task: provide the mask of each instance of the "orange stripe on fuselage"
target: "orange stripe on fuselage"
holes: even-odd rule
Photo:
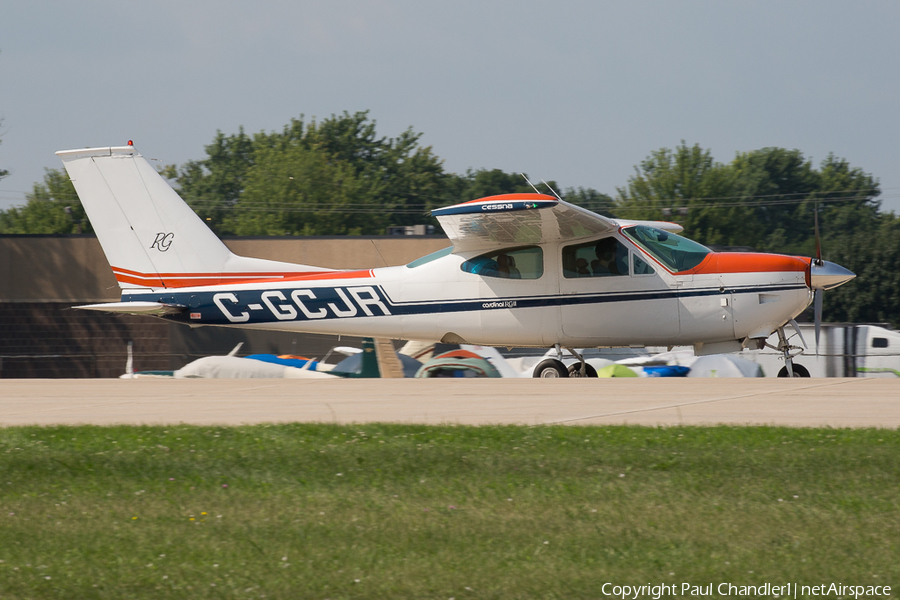
[[[373,277],[372,270],[342,271],[289,272],[260,273],[247,272],[225,273],[142,273],[121,268],[113,267],[114,274],[118,282],[148,287],[180,288],[185,287],[199,287],[212,285],[258,283],[291,281],[356,279]]]
[[[806,257],[800,257],[774,254],[754,253],[711,253],[695,268],[677,273],[677,275],[700,274],[718,274],[764,272],[804,272],[808,270],[811,259]]]
[[[348,271],[337,271],[333,272],[317,273],[293,276],[289,276],[284,279],[287,281],[323,280],[328,279],[348,279],[369,278],[374,275],[371,269],[366,270]]]
[[[461,203],[460,205],[483,202],[498,201],[529,200],[548,200],[557,201],[557,198],[548,195],[533,193],[515,193],[509,194],[496,195],[477,199]]]

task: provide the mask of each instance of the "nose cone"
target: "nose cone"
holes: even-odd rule
[[[811,288],[827,290],[835,288],[856,277],[854,273],[839,265],[826,261],[821,261],[818,265],[814,259],[811,265],[810,278]]]

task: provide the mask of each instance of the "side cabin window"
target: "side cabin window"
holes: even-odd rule
[[[543,274],[543,253],[541,248],[537,246],[528,246],[493,251],[472,258],[462,263],[461,267],[463,271],[487,277],[492,277],[514,279],[539,279]]]
[[[621,276],[629,274],[628,259],[628,249],[613,236],[590,242],[564,247],[562,251],[563,273],[565,278]]]
[[[632,253],[632,273],[635,275],[651,275],[655,274],[655,270],[636,253]]]

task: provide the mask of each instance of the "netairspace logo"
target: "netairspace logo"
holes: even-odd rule
[[[690,583],[670,584],[619,585],[607,582],[603,584],[601,591],[602,595],[626,600],[636,600],[640,598],[650,598],[657,600],[667,596],[676,597],[728,596],[748,597],[755,596],[798,598],[820,597],[885,598],[891,596],[891,586],[853,585],[846,585],[842,583],[825,583],[817,585],[805,585],[794,583],[747,585],[736,585],[728,582],[696,585]]]

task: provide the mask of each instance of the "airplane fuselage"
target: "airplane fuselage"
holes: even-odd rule
[[[195,326],[209,325],[332,334],[462,342],[489,346],[548,347],[557,344],[568,347],[682,345],[764,338],[788,320],[797,316],[810,304],[809,259],[767,254],[708,253],[699,265],[683,271],[671,271],[619,230],[615,233],[624,266],[616,276],[579,276],[566,261],[566,249],[572,242],[535,244],[538,264],[529,278],[491,276],[466,270],[479,251],[447,253],[401,266],[358,271],[308,274],[245,282],[152,290],[123,288],[122,302],[156,302],[184,309],[163,318]],[[586,238],[578,242],[585,246],[595,241]]]

